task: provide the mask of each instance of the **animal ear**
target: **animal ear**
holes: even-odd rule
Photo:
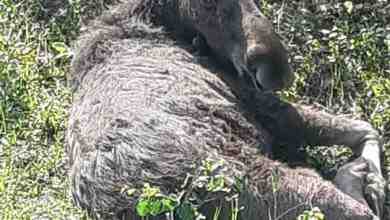
[[[211,9],[209,8],[214,8],[216,5],[216,1],[218,0],[200,0],[201,5],[206,8]]]

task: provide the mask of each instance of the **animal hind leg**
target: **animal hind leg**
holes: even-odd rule
[[[299,105],[294,105],[295,108],[303,120],[304,139],[307,144],[314,145],[344,145],[350,147],[359,158],[343,166],[338,172],[335,179],[335,183],[340,189],[358,200],[363,202],[367,201],[369,205],[376,213],[380,217],[383,213],[383,208],[385,197],[385,181],[382,175],[381,168],[381,161],[382,147],[380,135],[369,123],[364,121],[348,118],[344,116],[336,116],[309,106]]]
[[[312,106],[297,104],[290,104],[282,101],[277,97],[272,94],[258,93],[250,97],[250,106],[256,110],[256,117],[275,137],[279,141],[289,143],[319,146],[343,145],[351,148],[359,158],[343,166],[338,172],[335,179],[335,184],[344,192],[348,194],[357,200],[369,205],[375,211],[378,216],[382,216],[385,196],[385,181],[382,175],[381,168],[381,139],[379,133],[368,123],[364,121],[348,118],[344,116],[335,116]]]

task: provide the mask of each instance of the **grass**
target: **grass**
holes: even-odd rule
[[[73,216],[79,218],[81,213],[73,207],[69,200],[65,167],[63,139],[67,112],[70,101],[70,93],[66,87],[65,80],[70,57],[68,47],[77,35],[78,25],[78,6],[76,1],[63,7],[65,11],[46,11],[44,1],[19,1],[0,0],[0,142],[0,202],[0,219],[65,219]]]
[[[79,27],[80,4],[79,0],[0,0],[0,202],[0,219],[76,219],[85,218],[84,214],[70,203],[64,153],[64,132],[71,95],[66,85],[66,75],[69,70],[72,43],[77,36]],[[289,100],[304,100],[310,103],[316,102],[336,113],[348,114],[370,121],[383,135],[387,153],[390,154],[390,50],[389,1],[337,1],[333,4],[313,5],[306,1],[262,1],[263,12],[274,20],[275,26],[288,47],[293,66],[298,77],[293,88],[283,94]],[[343,151],[328,149],[310,152],[314,166],[335,165]],[[385,169],[390,172],[390,160],[387,158]],[[107,2],[96,0],[91,2],[90,6],[94,6],[96,2]],[[327,160],[320,159],[325,155]]]
[[[284,93],[285,97],[290,100],[303,100],[308,103],[317,103],[338,114],[345,114],[371,122],[383,135],[386,153],[390,153],[390,29],[388,23],[390,16],[387,12],[390,7],[389,1],[370,1],[336,1],[331,4],[312,4],[306,1],[284,3],[280,0],[272,4],[267,4],[264,9],[274,20],[275,25],[288,46],[292,63],[297,75],[294,87]],[[329,153],[329,149],[322,149],[314,153],[314,160],[321,160],[324,156],[336,163],[338,156],[345,151]],[[385,159],[387,173],[390,166],[390,156]]]

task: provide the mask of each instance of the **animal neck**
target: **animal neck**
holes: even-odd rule
[[[143,0],[147,5],[150,10],[151,16],[147,16],[152,19],[151,22],[157,25],[163,26],[176,34],[180,35],[181,38],[186,38],[192,40],[196,35],[197,31],[193,28],[193,24],[191,19],[190,0]]]

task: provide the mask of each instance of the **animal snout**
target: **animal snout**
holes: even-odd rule
[[[273,56],[268,52],[266,47],[261,44],[257,44],[248,48],[246,55],[247,63],[247,67],[256,80],[256,84],[260,87],[265,91],[275,91],[290,87],[294,80],[294,74],[292,74],[287,60],[284,56]]]
[[[260,45],[255,45],[257,46],[252,46],[248,48],[246,55],[248,68],[249,69],[254,72],[257,68],[257,64],[260,62],[264,61],[265,57],[264,56],[264,52],[265,48],[264,47]]]

